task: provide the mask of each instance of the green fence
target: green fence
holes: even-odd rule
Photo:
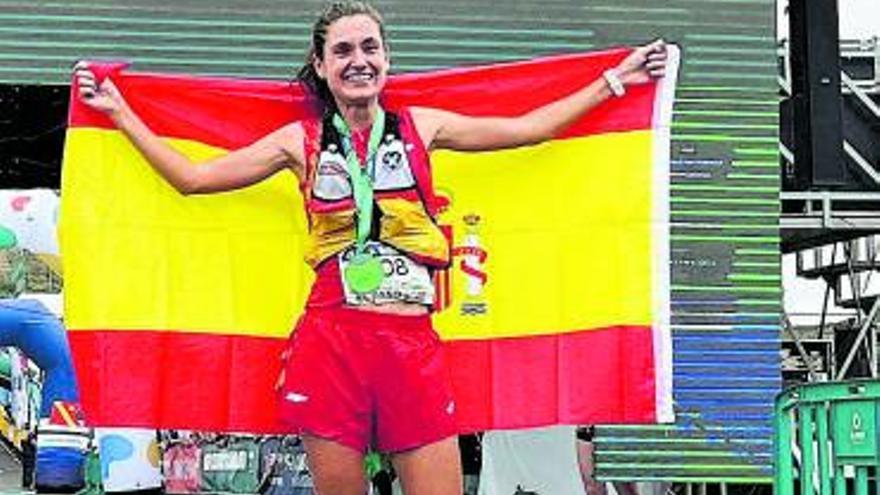
[[[776,428],[776,460],[775,493],[779,495],[793,495],[798,488],[801,495],[843,495],[849,493],[864,495],[869,494],[869,484],[873,484],[875,493],[879,487],[876,478],[880,464],[878,433],[880,394],[880,380],[863,381],[807,384],[789,388],[777,397],[775,406]]]

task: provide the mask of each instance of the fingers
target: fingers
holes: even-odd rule
[[[664,77],[668,58],[666,44],[663,39],[659,39],[645,46],[646,55],[644,64],[644,68],[652,78]]]
[[[661,64],[646,65],[646,70],[649,76],[653,78],[659,78],[665,76],[666,70],[666,66],[665,62]]]
[[[73,77],[78,88],[78,92],[80,96],[86,99],[91,99],[98,95],[112,91],[115,89],[108,76],[101,82],[98,78],[87,62],[83,61],[79,61],[73,67]]]
[[[665,68],[667,64],[667,57],[665,53],[650,56],[646,59],[645,68],[650,72],[656,70]]]
[[[647,45],[650,48],[651,52],[666,52],[666,42],[661,38],[652,42]]]
[[[81,68],[75,68],[74,79],[78,87],[79,93],[81,96],[88,99],[94,97],[99,91],[97,80],[93,72],[91,72],[86,66]]]
[[[627,82],[631,84],[638,84],[645,83],[653,79],[658,79],[665,76],[668,63],[668,50],[665,41],[660,38],[650,43],[637,47],[617,68]]]

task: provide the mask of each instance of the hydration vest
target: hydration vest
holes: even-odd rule
[[[375,205],[373,223],[369,239],[381,242],[396,248],[418,262],[434,268],[448,267],[450,259],[449,242],[435,222],[436,202],[431,180],[429,157],[416,131],[409,114],[396,114],[388,112],[381,142],[376,152],[373,184]],[[310,230],[309,244],[306,250],[306,261],[315,269],[324,261],[355,244],[355,207],[349,175],[340,136],[333,124],[331,114],[320,120],[305,121],[306,180],[302,184]]]

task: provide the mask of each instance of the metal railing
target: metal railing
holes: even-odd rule
[[[869,484],[873,483],[875,493],[878,487],[876,479],[880,458],[880,439],[878,435],[878,405],[880,401],[880,380],[861,380],[859,381],[804,384],[787,389],[777,397],[775,405],[775,449],[776,465],[774,483],[775,495],[794,495],[796,491],[801,495],[868,495]]]

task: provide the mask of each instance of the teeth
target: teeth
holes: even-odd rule
[[[374,77],[370,74],[352,74],[354,75],[349,75],[345,78],[346,80],[357,81],[366,81],[374,79],[372,78]]]

